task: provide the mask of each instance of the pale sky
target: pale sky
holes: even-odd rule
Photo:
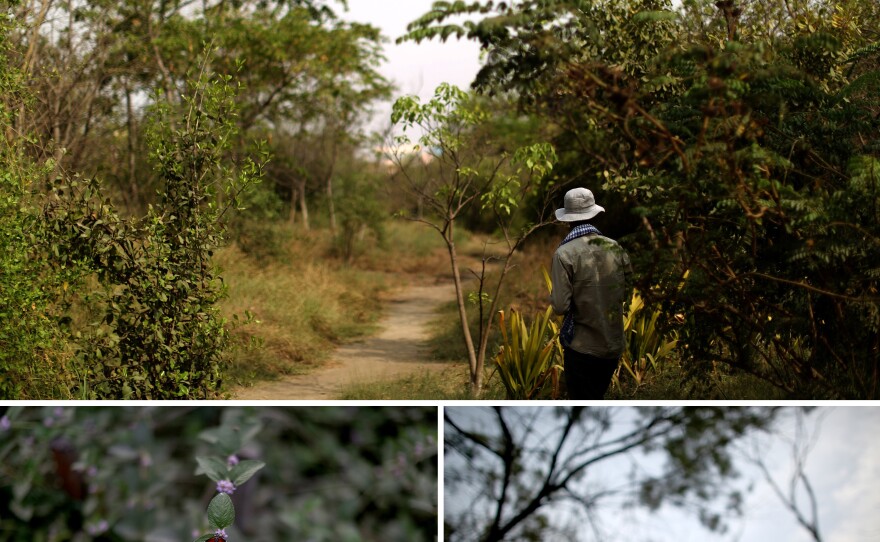
[[[816,441],[807,456],[805,471],[818,497],[819,526],[825,542],[880,542],[880,465],[880,406],[832,406],[823,408],[808,417],[806,426]],[[723,535],[708,532],[701,527],[695,517],[669,507],[663,507],[655,514],[646,513],[638,507],[628,509],[602,505],[598,514],[605,540],[620,542],[748,542],[755,541],[786,542],[811,542],[811,538],[782,504],[756,469],[741,459],[736,463],[743,475],[738,486],[753,484],[753,489],[746,494],[743,518],[730,522],[731,530]],[[778,421],[776,432],[771,438],[760,438],[743,447],[743,453],[756,450],[765,461],[779,484],[787,491],[791,467],[790,451],[785,444],[785,437],[794,435],[793,411],[787,410]],[[626,470],[623,465],[617,467],[610,464],[596,473],[591,484],[606,485],[608,480],[620,477]],[[639,466],[650,470],[650,465],[642,458]],[[468,505],[463,498],[458,504],[447,502],[447,506]]]
[[[880,456],[880,407],[830,407],[818,424],[816,444],[807,457],[806,472],[818,496],[820,520],[819,524],[825,539],[830,542],[863,542],[880,541]],[[740,540],[771,540],[775,542],[804,542],[811,540],[803,530],[799,529],[789,513],[781,508],[768,486],[761,484],[748,501],[746,528]],[[779,446],[763,451],[776,467],[779,480],[784,483],[790,462],[787,453]]]
[[[346,13],[341,7],[334,6],[338,14],[345,20],[368,23],[379,28],[390,41],[385,46],[386,61],[380,69],[380,73],[397,85],[393,100],[402,95],[416,94],[424,101],[432,96],[435,88],[442,82],[449,82],[464,89],[468,88],[479,68],[479,47],[475,42],[450,38],[444,43],[437,40],[423,41],[419,44],[408,42],[399,45],[394,43],[397,38],[406,33],[406,25],[430,10],[433,0],[348,0],[349,8]],[[376,107],[376,115],[370,126],[376,131],[390,124],[391,102]]]

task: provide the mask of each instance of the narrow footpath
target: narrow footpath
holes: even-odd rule
[[[285,377],[278,381],[258,382],[254,387],[240,388],[233,392],[233,398],[240,400],[326,400],[339,399],[342,391],[347,385],[397,379],[432,370],[442,369],[444,364],[430,361],[427,343],[431,321],[436,317],[436,312],[441,305],[454,299],[454,286],[450,281],[433,285],[406,286],[392,293],[386,304],[386,313],[379,323],[381,329],[376,335],[338,348],[327,363],[309,374]]]

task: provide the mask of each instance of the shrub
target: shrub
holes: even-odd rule
[[[186,406],[94,407],[0,407],[0,539],[10,542],[56,541],[85,542],[127,541],[184,542],[219,528],[220,520],[211,527],[204,510],[217,491],[217,483],[199,475],[239,482],[263,461],[269,475],[260,472],[243,485],[237,483],[231,497],[235,510],[235,525],[226,528],[230,542],[253,540],[404,540],[416,542],[435,540],[437,527],[437,409],[425,407],[362,408],[335,407],[307,408]]]
[[[499,310],[499,328],[501,332],[503,343],[495,359],[498,375],[506,390],[508,399],[536,399],[548,382],[551,383],[551,396],[556,399],[559,395],[559,374],[562,368],[558,361],[562,359],[562,348],[559,342],[559,330],[552,318],[552,308],[548,307],[543,315],[538,315],[530,325],[520,314],[513,310],[506,326],[504,312]]]
[[[0,173],[0,398],[42,398],[48,395],[65,395],[71,383],[61,368],[64,358],[59,322],[51,310],[53,299],[63,297],[75,272],[75,265],[53,270],[48,269],[39,248],[51,234],[41,219],[39,201],[34,192],[35,179],[45,178],[52,164],[41,167],[28,159],[23,148],[31,142],[17,131],[15,119],[21,109],[29,107],[30,97],[25,90],[20,72],[9,64],[7,34],[14,24],[0,13],[0,93],[4,97],[0,102]]]
[[[79,359],[88,365],[86,396],[92,397],[141,398],[186,398],[210,396],[218,390],[228,333],[216,304],[226,293],[211,261],[212,253],[225,242],[224,214],[238,205],[240,195],[260,177],[261,165],[249,160],[239,166],[226,164],[225,153],[236,132],[234,93],[229,76],[214,80],[204,72],[189,82],[189,94],[181,99],[180,110],[158,100],[151,116],[154,120],[148,132],[152,158],[164,184],[160,205],[150,206],[145,218],[123,220],[102,193],[99,181],[74,178],[57,185],[47,207],[47,216],[59,236],[53,240],[59,267],[63,268],[71,261],[86,261],[99,286],[83,299],[89,323],[76,339]]]
[[[661,368],[660,362],[674,352],[678,342],[678,338],[675,332],[668,334],[662,332],[657,326],[662,310],[655,308],[650,310],[645,307],[644,302],[639,292],[634,290],[628,312],[624,319],[624,331],[627,344],[615,377],[618,387],[620,375],[625,371],[639,386],[644,381],[650,372],[660,372]]]

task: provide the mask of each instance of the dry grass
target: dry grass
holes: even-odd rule
[[[429,276],[449,276],[450,266],[444,242],[437,231],[422,223],[399,220],[388,222],[384,229],[385,234],[382,244],[359,255],[354,264],[358,268],[389,273],[399,273]],[[466,242],[469,237],[466,233],[457,236],[456,242]]]
[[[247,312],[254,318],[251,322],[238,324],[232,332],[238,347],[232,353],[227,379],[238,385],[257,379],[276,378],[281,375],[303,373],[322,362],[338,343],[372,332],[381,309],[378,294],[387,288],[384,274],[353,269],[325,256],[329,240],[325,233],[318,232],[288,241],[284,260],[255,261],[233,246],[225,249],[215,255],[230,294],[220,307],[225,315],[232,320],[236,314],[241,320]]]
[[[444,369],[426,372],[391,381],[353,385],[343,390],[342,399],[351,400],[470,400],[468,371],[465,363],[448,364]],[[490,377],[479,400],[499,400],[505,398],[504,391],[498,380]]]
[[[321,365],[339,344],[372,332],[382,309],[381,297],[384,292],[404,281],[420,282],[447,275],[449,266],[442,239],[436,231],[415,222],[393,221],[386,224],[383,242],[378,245],[368,238],[351,264],[333,256],[333,240],[328,230],[276,235],[275,239],[284,239],[283,244],[275,249],[273,257],[254,258],[233,246],[219,252],[214,258],[229,289],[229,294],[220,307],[231,321],[236,314],[242,320],[246,312],[253,316],[252,322],[236,325],[233,331],[236,347],[230,355],[230,364],[226,376],[227,384],[246,385],[256,380],[277,378],[283,375],[305,373]],[[290,228],[285,224],[277,224],[274,228]]]

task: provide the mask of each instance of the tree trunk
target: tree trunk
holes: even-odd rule
[[[338,151],[338,143],[334,140],[331,153],[330,160],[325,178],[326,194],[328,202],[329,221],[332,234],[335,236],[337,232],[337,222],[335,212],[335,207],[333,197],[333,189],[332,185]]]
[[[335,208],[333,198],[332,179],[332,175],[328,175],[326,182],[326,194],[328,201],[328,207],[330,226],[332,234],[335,236],[337,232],[337,222],[335,212]]]
[[[481,391],[483,383],[483,360],[479,359],[476,353],[472,336],[470,331],[466,303],[454,239],[454,219],[450,219],[447,233],[444,235],[449,253],[456,293],[456,301],[469,360],[471,392],[474,397],[478,396]]]
[[[504,261],[504,265],[496,284],[495,291],[490,302],[489,313],[489,317],[486,321],[485,328],[481,330],[481,338],[477,355],[480,367],[484,367],[493,318],[496,312],[498,300],[500,296],[501,287],[508,272],[511,266],[511,259],[513,255],[513,250],[511,250],[506,257]],[[481,319],[481,327],[483,324]]]
[[[290,178],[290,189],[289,210],[289,214],[288,221],[292,227],[296,222],[297,214],[298,192],[298,187],[294,178]]]
[[[131,95],[131,90],[127,80],[125,86],[126,111],[127,119],[128,143],[128,179],[133,205],[135,208],[139,209],[141,204],[139,189],[137,182],[136,165],[136,142],[135,123]]]
[[[310,224],[308,207],[307,207],[305,179],[303,179],[300,183],[298,190],[299,200],[300,212],[302,216],[302,223],[305,231],[310,231]]]

